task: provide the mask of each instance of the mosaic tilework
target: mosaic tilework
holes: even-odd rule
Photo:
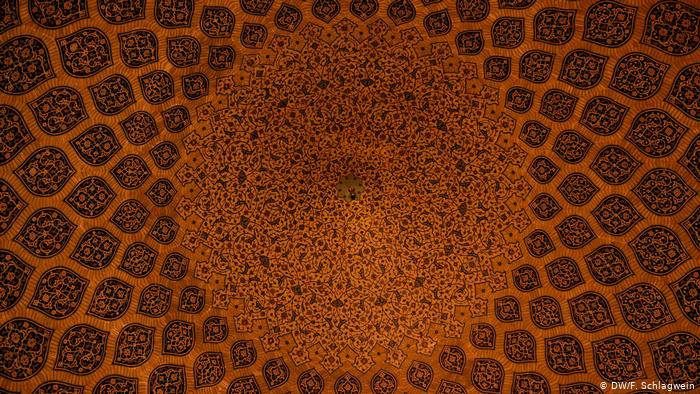
[[[0,360],[0,393],[180,393],[199,392],[256,393],[602,393],[600,381],[657,381],[699,386],[700,186],[700,5],[693,1],[413,0],[313,0],[294,2],[263,0],[100,0],[94,1],[10,0],[0,4]]]

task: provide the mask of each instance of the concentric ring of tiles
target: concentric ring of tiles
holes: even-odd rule
[[[699,316],[700,182],[700,6],[691,2],[544,1],[526,0],[429,1],[319,0],[305,2],[184,0],[10,1],[0,4],[0,354],[0,392],[191,392],[195,391],[337,393],[439,392],[600,393],[599,381],[652,381],[700,384]],[[350,173],[364,181],[358,202],[337,198],[337,181]]]

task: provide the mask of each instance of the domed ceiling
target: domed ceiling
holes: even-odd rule
[[[5,0],[0,8],[0,393],[375,393],[593,394],[610,391],[613,382],[636,382],[624,392],[648,393],[667,391],[665,384],[700,386],[700,50],[700,4],[692,1],[414,0],[311,0],[298,2],[274,0]]]

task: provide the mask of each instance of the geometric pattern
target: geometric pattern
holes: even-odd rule
[[[71,393],[103,392],[352,393],[600,393],[600,381],[652,381],[699,385],[700,268],[700,84],[700,6],[692,1],[634,2],[627,0],[558,3],[532,0],[322,0],[300,1],[244,0],[8,1],[0,3],[0,354],[0,392]]]

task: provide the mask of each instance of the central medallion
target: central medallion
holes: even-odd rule
[[[482,286],[494,291],[506,288],[506,274],[496,269],[495,261],[514,261],[520,257],[519,243],[510,241],[500,234],[509,227],[521,232],[529,223],[525,211],[512,212],[506,201],[525,198],[529,190],[526,181],[508,178],[507,168],[522,166],[524,154],[514,147],[502,147],[498,141],[513,133],[516,120],[504,114],[494,120],[485,116],[498,104],[498,90],[476,84],[474,65],[465,63],[452,67],[442,46],[425,55],[415,52],[416,31],[406,31],[401,40],[385,40],[389,28],[380,21],[367,27],[372,37],[357,41],[349,19],[336,26],[338,36],[331,44],[320,38],[321,30],[310,25],[296,47],[280,36],[269,44],[277,55],[265,65],[257,56],[242,60],[251,79],[249,85],[232,85],[220,93],[232,95],[226,108],[217,110],[211,106],[199,110],[198,121],[209,121],[211,133],[187,139],[187,151],[201,150],[206,161],[196,169],[188,166],[178,174],[184,182],[197,184],[200,192],[193,198],[182,198],[177,209],[183,219],[193,215],[203,218],[201,226],[184,237],[183,245],[190,249],[211,248],[210,259],[198,259],[194,277],[211,281],[213,275],[224,275],[225,285],[213,291],[214,307],[225,308],[234,303],[240,308],[234,319],[237,332],[253,332],[254,327],[268,326],[260,341],[265,351],[287,350],[297,366],[314,359],[329,372],[348,362],[365,373],[380,359],[399,369],[407,356],[405,338],[412,338],[419,354],[430,355],[441,340],[432,327],[442,325],[444,337],[459,338],[465,326],[462,310],[477,318],[487,313],[487,302],[481,295]]]
[[[349,201],[356,201],[360,199],[361,195],[364,190],[363,181],[352,174],[341,177],[338,183],[336,188],[338,197],[344,200]]]

